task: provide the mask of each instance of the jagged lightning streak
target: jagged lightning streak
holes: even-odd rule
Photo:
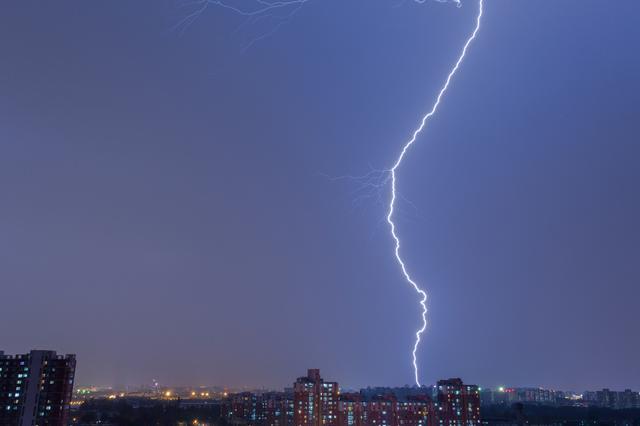
[[[395,256],[405,278],[421,297],[420,304],[422,308],[422,327],[415,333],[416,337],[412,353],[412,359],[416,384],[420,386],[416,354],[421,340],[421,336],[427,326],[427,293],[412,279],[400,254],[401,243],[396,231],[396,225],[393,220],[395,209],[396,201],[400,196],[396,189],[396,172],[401,165],[408,150],[416,141],[417,137],[424,129],[428,121],[435,113],[455,74],[459,68],[466,55],[468,48],[479,32],[483,13],[483,0],[478,0],[478,12],[474,29],[464,45],[461,53],[443,84],[430,111],[423,116],[419,126],[414,132],[412,136],[404,145],[395,163],[390,169],[372,170],[363,176],[344,176],[335,179],[349,178],[363,183],[363,188],[378,190],[391,181],[391,195],[386,220],[390,227],[392,237],[395,242]],[[271,16],[278,10],[289,10],[284,14],[277,17],[282,20],[270,31],[253,40],[248,46],[249,47],[255,42],[273,33],[284,22],[292,17],[308,0],[254,0],[258,6],[251,9],[243,9],[225,0],[187,0],[182,5],[189,6],[196,6],[196,10],[184,17],[175,28],[185,29],[200,17],[209,6],[215,6],[232,11],[250,19],[249,23]],[[462,0],[434,0],[441,3],[446,3],[450,1],[460,7]],[[413,0],[424,4],[427,0]]]
[[[401,243],[396,231],[396,225],[393,220],[395,204],[397,198],[396,191],[396,172],[401,165],[404,158],[408,150],[415,142],[418,136],[424,129],[429,119],[435,114],[443,96],[446,92],[453,77],[464,59],[469,46],[476,37],[480,29],[483,12],[483,0],[478,0],[478,7],[479,7],[474,30],[465,43],[461,53],[446,79],[444,84],[440,90],[430,111],[423,116],[419,126],[414,132],[412,136],[404,145],[394,165],[388,170],[391,178],[391,198],[389,204],[388,213],[386,219],[390,227],[392,237],[395,242],[395,247],[394,251],[396,259],[406,280],[410,283],[421,298],[420,303],[422,307],[422,326],[416,333],[416,338],[412,353],[412,360],[414,369],[415,383],[420,386],[416,353],[421,340],[422,333],[426,330],[427,324],[427,294],[412,278],[408,271],[400,253]]]

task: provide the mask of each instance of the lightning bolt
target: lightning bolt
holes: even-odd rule
[[[422,117],[420,124],[403,147],[393,166],[389,169],[373,170],[362,176],[345,176],[332,179],[351,179],[362,183],[361,190],[365,190],[364,197],[368,196],[367,190],[378,191],[391,180],[391,193],[386,220],[390,227],[391,235],[395,243],[394,252],[396,260],[399,265],[406,280],[420,296],[420,304],[422,308],[422,326],[415,334],[415,341],[412,353],[412,361],[414,369],[415,383],[420,387],[419,374],[417,362],[417,352],[422,336],[427,326],[427,294],[414,280],[409,273],[400,252],[401,248],[401,242],[396,230],[396,225],[393,221],[397,199],[401,197],[396,188],[396,173],[410,148],[425,128],[429,120],[436,112],[453,78],[464,59],[470,45],[476,37],[480,29],[483,12],[483,0],[478,0],[478,12],[474,29],[464,44],[462,51],[447,77],[436,98],[431,110]],[[181,6],[196,8],[184,18],[173,28],[184,31],[206,11],[208,7],[213,6],[229,10],[248,19],[248,24],[253,24],[263,19],[275,17],[279,20],[272,30],[263,34],[251,41],[245,49],[276,31],[282,24],[290,19],[308,0],[253,0],[255,6],[251,8],[242,8],[234,4],[232,0],[185,0]],[[462,0],[434,0],[441,3],[451,2],[460,8]],[[427,0],[413,0],[424,4]]]
[[[422,118],[419,126],[413,133],[412,137],[405,143],[394,165],[389,169],[391,184],[391,196],[386,220],[390,227],[391,235],[395,243],[394,253],[397,261],[407,282],[414,288],[421,298],[420,303],[422,307],[422,325],[415,335],[415,341],[412,353],[412,361],[414,369],[415,381],[416,385],[421,386],[419,379],[417,360],[417,351],[421,340],[421,336],[427,328],[427,294],[414,280],[409,273],[402,257],[400,254],[401,242],[396,231],[396,225],[393,219],[397,196],[396,187],[396,173],[403,161],[409,148],[415,143],[417,138],[425,128],[429,120],[436,112],[444,95],[448,89],[451,81],[458,70],[466,55],[468,48],[477,35],[480,29],[483,12],[483,0],[479,0],[475,28],[465,43],[461,53],[447,77],[443,86],[442,86],[430,111],[425,114]]]

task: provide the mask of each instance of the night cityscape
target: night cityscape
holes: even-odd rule
[[[386,0],[8,0],[0,8],[0,426],[640,426],[640,34],[640,1]]]

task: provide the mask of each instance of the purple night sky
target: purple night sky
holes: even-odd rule
[[[190,384],[283,387],[312,366],[348,387],[413,383],[410,351],[421,314],[414,291],[401,278],[384,218],[389,193],[358,201],[355,182],[330,180],[325,176],[358,175],[389,166],[432,101],[473,25],[477,2],[464,0],[461,8],[439,2],[310,0],[289,23],[242,54],[251,27],[235,31],[241,19],[228,11],[211,8],[183,34],[170,30],[183,13],[172,1],[19,1],[0,4],[0,279],[0,350],[20,354],[37,347],[78,354],[77,384]],[[575,390],[640,388],[638,308],[640,297],[640,34],[638,1],[569,0],[552,2],[487,0],[483,27],[436,115],[397,174],[400,200],[397,220],[407,266],[429,293],[429,326],[418,355],[423,383],[454,376],[482,385],[540,386]]]

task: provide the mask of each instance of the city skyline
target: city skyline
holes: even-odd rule
[[[0,197],[0,304],[9,325],[0,329],[0,351],[24,354],[36,347],[77,355],[76,384],[135,385],[157,381],[174,386],[196,384],[281,388],[312,365],[354,390],[370,385],[400,386],[413,383],[412,349],[422,309],[398,268],[388,227],[389,186],[380,192],[363,190],[358,180],[338,179],[388,169],[437,95],[477,22],[478,1],[374,2],[307,1],[278,31],[245,49],[246,41],[262,34],[231,11],[210,7],[184,30],[171,30],[188,12],[168,2],[118,0],[88,4],[71,0],[46,4],[28,0],[0,5]],[[640,296],[638,261],[640,242],[639,141],[640,59],[632,53],[640,39],[638,2],[606,3],[596,0],[571,0],[546,4],[486,0],[482,27],[439,108],[398,171],[398,198],[393,218],[403,243],[402,259],[429,296],[428,328],[415,355],[422,384],[454,376],[485,387],[540,387],[575,391],[637,388],[640,378],[636,306]]]
[[[31,426],[41,424],[57,426],[108,424],[139,424],[153,422],[154,417],[168,425],[185,425],[184,420],[194,425],[243,424],[254,426],[363,426],[371,425],[394,426],[432,426],[445,424],[452,426],[473,426],[483,424],[509,424],[510,419],[522,425],[528,419],[542,418],[548,423],[552,417],[578,420],[588,418],[601,420],[632,421],[640,412],[640,392],[629,389],[618,391],[607,389],[579,393],[539,388],[503,388],[489,389],[465,382],[460,378],[439,379],[433,386],[369,387],[356,390],[346,388],[333,378],[327,380],[317,368],[308,369],[306,375],[297,377],[291,386],[278,390],[257,389],[248,390],[213,387],[166,387],[154,380],[153,386],[134,389],[121,389],[74,386],[76,359],[74,354],[59,355],[52,350],[32,350],[22,354],[6,354],[0,350],[0,423],[4,426]]]
[[[101,392],[112,391],[110,392],[129,391],[150,391],[154,389],[154,384],[157,384],[159,389],[178,390],[196,389],[214,389],[230,393],[253,392],[278,392],[290,388],[290,384],[281,388],[265,386],[230,386],[222,384],[208,383],[175,384],[167,383],[153,383],[114,386],[110,385],[90,384],[78,384],[76,387],[80,389],[94,389]],[[640,395],[640,390],[636,390],[637,387],[631,386],[619,388],[610,388],[606,387],[600,388],[578,389],[547,388],[539,385],[527,385],[515,386],[507,384],[496,386],[485,386],[479,383],[478,385],[482,390],[491,391],[497,393],[504,393],[515,392],[521,390],[535,390],[545,392],[558,392],[569,393],[574,395],[594,394],[598,392],[607,391],[617,393],[622,393],[629,391]],[[394,388],[421,389],[428,389],[436,387],[436,382],[429,384],[424,384],[419,387],[414,384],[406,384],[402,385],[392,384],[372,384],[362,387],[354,387],[347,385],[340,384],[340,388],[341,392],[354,392],[369,389]]]

